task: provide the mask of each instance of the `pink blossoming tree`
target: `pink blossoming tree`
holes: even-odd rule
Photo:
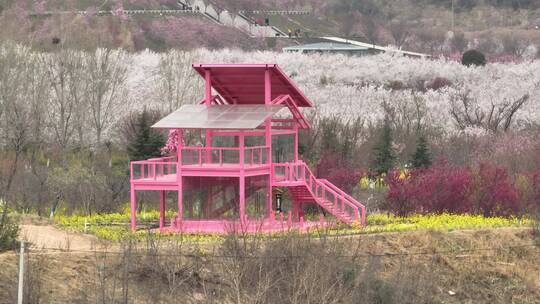
[[[169,131],[168,137],[164,147],[160,150],[163,155],[170,155],[176,153],[180,138],[180,132],[178,129],[174,129]]]

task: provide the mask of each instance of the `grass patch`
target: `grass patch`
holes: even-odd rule
[[[145,227],[149,229],[141,229],[134,233],[130,230],[130,212],[119,213],[97,214],[88,216],[76,215],[67,216],[65,215],[60,215],[55,218],[55,222],[62,228],[70,231],[79,232],[85,232],[106,240],[115,241],[119,241],[125,239],[145,240],[150,237],[154,239],[180,239],[187,242],[198,242],[222,240],[225,239],[221,235],[199,234],[186,234],[170,233],[150,232],[150,228],[156,228],[159,221],[159,211],[145,211],[137,213],[137,223],[138,227]],[[177,214],[171,210],[166,213],[166,218],[171,218]]]
[[[525,218],[484,217],[480,215],[456,214],[442,214],[414,215],[403,217],[377,213],[367,215],[365,227],[355,226],[351,227],[340,225],[334,228],[324,230],[327,234],[336,235],[367,234],[371,233],[398,232],[426,230],[448,231],[466,229],[479,229],[509,227],[532,227],[533,219]],[[89,233],[106,240],[117,241],[128,238],[132,238],[143,241],[149,237],[156,238],[178,239],[189,242],[200,242],[225,240],[224,236],[209,234],[185,234],[150,232],[149,228],[132,233],[129,226],[130,216],[129,212],[119,213],[99,214],[88,216],[81,216],[77,215],[67,216],[61,215],[56,218],[56,222],[60,227],[72,231]],[[153,228],[157,226],[159,215],[159,211],[146,211],[138,213],[137,218],[138,226]],[[171,211],[166,214],[167,218],[175,217],[175,213]],[[321,230],[311,232],[315,235],[321,233]],[[259,237],[266,237],[270,234],[260,234]],[[284,235],[280,233],[271,236]]]

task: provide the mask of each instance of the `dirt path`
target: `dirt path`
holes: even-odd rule
[[[24,224],[20,226],[20,239],[24,240],[32,244],[37,249],[49,249],[72,250],[91,250],[104,246],[103,242],[94,236],[78,233],[67,232],[50,225],[40,225]]]

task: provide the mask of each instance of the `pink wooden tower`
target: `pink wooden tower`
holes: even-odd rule
[[[224,233],[232,230],[249,232],[264,231],[268,232],[295,229],[305,230],[311,227],[338,221],[348,224],[365,223],[365,207],[360,203],[325,179],[317,179],[308,167],[298,156],[298,130],[311,128],[309,123],[301,112],[299,107],[313,107],[312,103],[276,64],[197,64],[192,66],[205,80],[205,97],[196,105],[185,105],[156,123],[153,127],[173,131],[178,137],[178,144],[173,156],[131,162],[131,228],[136,231],[137,191],[158,191],[160,199],[160,231],[170,231]],[[272,190],[276,187],[287,188],[291,195],[291,208],[285,210],[273,204]],[[306,204],[316,204],[330,216],[313,221],[304,220],[303,210]],[[165,213],[166,191],[175,193],[176,216],[166,220]]]

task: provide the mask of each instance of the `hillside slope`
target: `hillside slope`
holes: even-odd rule
[[[330,35],[350,38],[385,45],[391,44],[404,49],[434,54],[455,54],[469,48],[477,48],[490,55],[521,57],[527,47],[540,45],[540,2],[528,0],[512,1],[468,0],[454,1],[454,7],[449,5],[449,1],[429,0],[416,1],[408,0],[386,1],[362,0],[334,0],[330,1],[310,0],[259,1],[201,0],[197,4],[212,5],[212,10],[219,12],[227,11],[236,14],[242,11],[254,20],[268,20],[270,24],[285,32],[299,30],[300,38],[310,38]],[[250,37],[239,29],[216,24],[198,14],[145,14],[141,16],[96,16],[93,12],[100,10],[156,10],[179,9],[180,5],[175,1],[140,0],[134,1],[92,1],[84,0],[62,1],[47,0],[43,1],[6,0],[0,6],[0,38],[33,43],[44,49],[55,49],[51,42],[51,36],[62,38],[64,45],[80,48],[90,48],[98,46],[121,47],[138,50],[147,48],[161,50],[170,48],[187,49],[202,47],[214,49],[225,48],[258,49],[280,49],[284,46],[294,44],[290,39]],[[44,17],[28,17],[29,12],[65,12]],[[66,13],[78,10],[88,11],[84,16]],[[183,2],[194,3],[195,0],[186,0]]]
[[[3,4],[0,13],[0,39],[17,41],[33,45],[44,50],[53,50],[63,47],[82,49],[92,49],[98,47],[120,47],[130,50],[143,50],[148,48],[159,51],[172,48],[185,50],[202,47],[210,49],[232,48],[249,49],[273,48],[276,44],[275,38],[269,42],[263,39],[251,37],[242,30],[214,22],[200,13],[190,11],[180,12],[177,3],[165,2],[161,4],[152,3],[148,4],[144,1],[130,1],[123,5],[114,5],[114,1],[104,1],[105,5],[98,6],[90,1],[75,1],[58,3],[54,1],[41,1],[42,5],[28,3],[24,1],[13,1]],[[124,10],[142,10],[143,13],[126,14]],[[164,11],[151,12],[150,10],[171,10],[177,10],[173,13]],[[98,11],[110,12],[106,14],[99,14]]]
[[[512,228],[442,232],[387,233],[330,239],[310,239],[287,238],[274,241],[268,247],[266,242],[231,240],[224,243],[188,244],[154,243],[147,245],[139,243],[139,249],[123,250],[120,254],[88,251],[59,252],[55,251],[29,254],[27,279],[28,289],[26,296],[41,302],[80,303],[127,298],[132,303],[163,302],[181,298],[185,302],[251,303],[258,299],[261,303],[292,302],[291,298],[297,296],[309,297],[313,303],[332,301],[348,303],[360,297],[367,303],[461,303],[537,303],[540,298],[540,266],[537,262],[540,257],[540,252],[530,229]],[[14,303],[18,255],[4,252],[0,257],[0,303]],[[276,285],[269,289],[269,278]],[[241,294],[236,294],[237,287]]]

